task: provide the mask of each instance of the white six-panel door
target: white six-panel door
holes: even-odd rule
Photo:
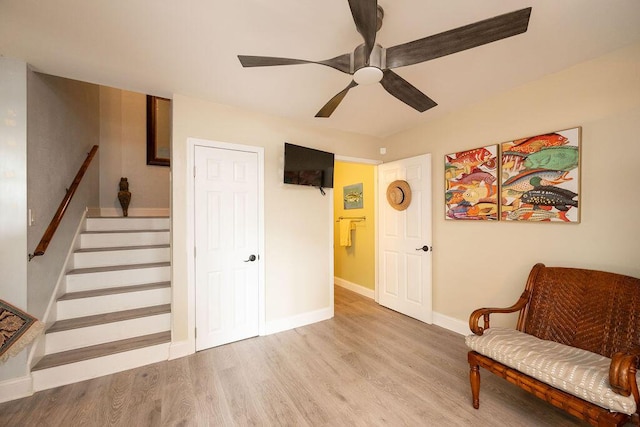
[[[196,351],[259,335],[259,278],[258,167],[258,156],[255,152],[199,146],[195,145],[194,150],[195,177],[194,182],[194,198],[196,317]]]
[[[379,211],[378,302],[382,305],[404,314],[428,323],[432,323],[432,282],[431,181],[431,158],[429,154],[378,165]],[[395,180],[407,180],[411,189],[411,202],[408,208],[402,211],[395,210],[387,203],[386,194],[388,185]]]

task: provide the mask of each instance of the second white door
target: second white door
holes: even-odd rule
[[[432,323],[432,281],[431,180],[431,154],[419,156],[378,165],[379,211],[378,292],[378,302],[382,305],[409,316],[428,323]],[[396,180],[404,180],[408,182],[411,190],[411,202],[406,210],[396,210],[387,203],[386,192],[389,184]]]
[[[209,147],[195,145],[194,150],[195,253],[196,313],[196,351],[259,335],[259,267],[258,166],[258,154],[254,152]]]

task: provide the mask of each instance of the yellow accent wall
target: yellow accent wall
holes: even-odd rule
[[[375,173],[375,165],[336,161],[334,175],[334,276],[354,284],[373,290],[375,289]],[[343,186],[363,183],[363,209],[344,209],[343,196]],[[351,231],[351,246],[346,247],[340,245],[339,223],[337,221],[340,216],[349,217],[355,217],[366,216],[366,220],[355,222],[355,229]]]

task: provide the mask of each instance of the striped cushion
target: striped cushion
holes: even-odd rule
[[[467,346],[479,353],[491,358],[556,388],[612,411],[633,414],[637,410],[633,396],[625,397],[614,392],[609,385],[609,368],[611,360],[598,354],[550,341],[544,340],[516,330],[503,328],[491,328],[486,330],[482,336],[468,335],[465,340]],[[640,372],[636,377],[640,384]]]

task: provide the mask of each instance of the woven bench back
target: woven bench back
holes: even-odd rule
[[[524,331],[545,340],[550,340],[610,357],[616,352],[640,345],[640,279],[613,273],[591,270],[570,268],[548,267],[538,264],[532,270],[527,287],[532,292],[528,309],[524,319]]]

